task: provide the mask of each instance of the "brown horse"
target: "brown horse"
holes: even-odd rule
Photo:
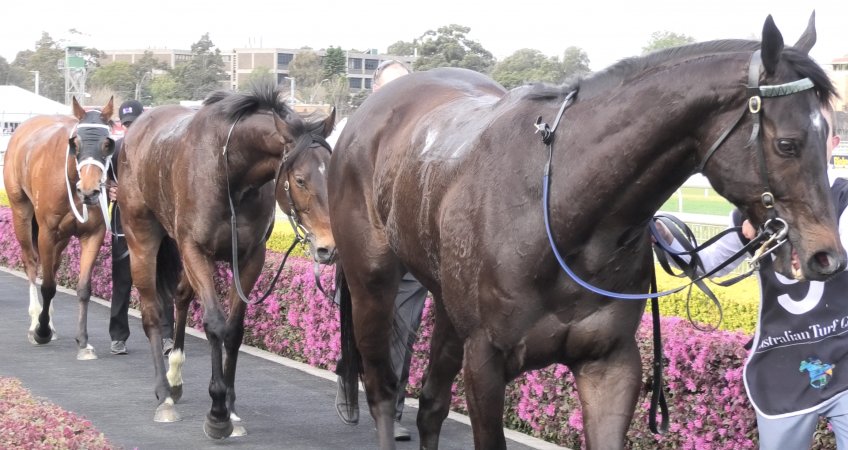
[[[125,137],[125,148],[120,157],[118,203],[130,253],[133,281],[140,295],[143,327],[150,342],[155,369],[155,393],[159,403],[153,420],[165,422],[180,420],[173,403],[181,397],[184,332],[188,305],[196,291],[203,310],[203,325],[212,350],[212,376],[209,389],[213,402],[203,428],[210,438],[225,438],[233,432],[235,392],[234,387],[236,363],[244,331],[245,302],[240,300],[238,288],[249,294],[265,262],[265,244],[275,220],[275,180],[288,185],[294,209],[302,223],[313,235],[310,241],[316,259],[328,263],[335,249],[328,223],[327,208],[314,200],[317,192],[323,192],[325,168],[329,160],[330,150],[311,145],[331,132],[334,122],[334,113],[322,121],[306,122],[279,99],[281,93],[271,84],[256,86],[251,94],[217,93],[210,96],[199,110],[176,106],[162,106],[147,112],[136,121]],[[165,374],[160,326],[162,308],[159,299],[176,294],[176,346],[169,356],[170,370]],[[215,261],[230,261],[239,272],[228,295],[229,316],[225,316],[214,286]]]
[[[109,137],[113,110],[113,98],[100,110],[85,111],[74,97],[73,102],[73,116],[36,116],[21,124],[10,139],[4,162],[4,183],[12,211],[15,234],[21,246],[23,263],[30,283],[29,313],[32,320],[27,336],[32,344],[45,344],[55,337],[51,318],[52,300],[56,291],[55,275],[61,261],[61,255],[72,236],[78,236],[81,248],[80,269],[77,291],[79,303],[79,319],[76,339],[78,346],[77,360],[89,360],[97,358],[94,348],[88,343],[87,324],[87,311],[90,297],[92,268],[104,238],[106,227],[103,217],[106,196],[101,196],[109,158],[114,149],[114,141]],[[42,270],[41,300],[36,287],[37,266],[40,261]]]
[[[664,201],[699,167],[719,192],[759,225],[772,216],[788,223],[788,243],[775,251],[778,271],[792,277],[793,267],[809,279],[824,280],[845,266],[846,256],[839,239],[826,179],[825,134],[819,110],[834,92],[826,73],[806,55],[816,39],[813,21],[794,48],[785,48],[779,31],[769,16],[764,25],[762,42],[722,41],[695,44],[623,61],[588,78],[567,86],[524,86],[509,92],[482,74],[459,69],[436,69],[399,78],[368,99],[354,114],[340,136],[329,170],[329,199],[333,231],[347,286],[342,285],[343,336],[347,338],[351,307],[354,345],[342,345],[348,362],[361,359],[370,411],[377,423],[380,447],[394,448],[392,431],[396,381],[388,361],[393,302],[400,277],[407,269],[433,293],[436,321],[417,422],[422,448],[437,448],[440,429],[450,404],[452,380],[462,367],[476,449],[504,448],[503,418],[505,384],[523,372],[558,362],[570,366],[582,402],[587,448],[622,448],[641,384],[640,358],[634,335],[644,308],[644,300],[624,301],[583,288],[559,266],[551,241],[579,278],[612,292],[646,294],[653,265],[647,223]],[[555,126],[534,125],[540,116]],[[347,375],[348,385],[355,385],[354,373]],[[549,215],[551,239],[545,226]]]

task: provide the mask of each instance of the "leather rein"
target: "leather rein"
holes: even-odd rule
[[[242,116],[238,116],[231,126],[222,149],[227,185],[228,201],[231,214],[230,222],[232,237],[232,259],[233,281],[239,298],[248,305],[255,305],[261,303],[270,296],[290,254],[298,243],[307,242],[309,233],[303,226],[291,195],[288,180],[285,180],[284,188],[288,197],[289,207],[288,217],[295,234],[295,238],[285,254],[281,263],[268,287],[267,291],[254,301],[250,301],[243,291],[241,285],[239,272],[236,212],[230,189],[227,150],[234,127],[239,121]],[[320,135],[309,133],[301,136],[296,143],[294,150],[283,154],[274,179],[277,184],[283,173],[283,169],[290,153],[297,153],[306,149],[320,146],[332,152],[330,145]],[[316,268],[316,284],[321,292],[327,295],[320,282]]]

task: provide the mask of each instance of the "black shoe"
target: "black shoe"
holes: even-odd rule
[[[111,353],[115,355],[124,355],[128,354],[128,353],[125,341],[120,340],[118,341],[112,341],[110,349]]]
[[[411,441],[411,432],[405,427],[401,425],[400,421],[394,421],[394,439],[397,441]]]
[[[350,425],[358,425],[359,417],[358,397],[352,404],[347,404],[345,384],[341,377],[337,377],[337,390],[335,404],[338,415],[343,423]]]

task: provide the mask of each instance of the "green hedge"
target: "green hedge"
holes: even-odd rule
[[[723,287],[710,283],[708,285],[720,302],[723,313],[723,318],[718,328],[722,330],[733,331],[741,331],[749,334],[753,334],[756,324],[759,302],[759,287],[755,276],[751,276],[729,287]],[[692,319],[703,327],[714,327],[719,319],[718,311],[715,305],[697,287],[693,287],[689,304],[689,309]],[[687,317],[687,311],[686,300],[689,289],[685,289],[679,292],[660,299],[660,311],[663,316]],[[657,266],[658,289],[662,291],[678,287],[686,284],[688,280],[669,276]]]

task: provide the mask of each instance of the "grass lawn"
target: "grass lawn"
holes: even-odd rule
[[[731,204],[717,194],[714,190],[694,187],[683,187],[664,203],[660,210],[664,212],[679,212],[712,215],[727,217],[734,207]],[[682,211],[679,205],[679,198],[682,193]]]

